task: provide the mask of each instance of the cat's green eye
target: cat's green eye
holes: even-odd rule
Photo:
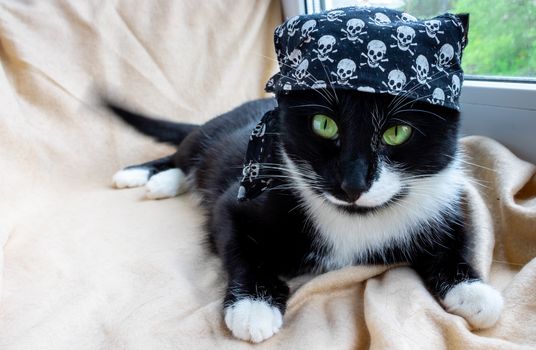
[[[312,119],[312,128],[315,134],[319,135],[319,136],[324,138],[333,140],[338,137],[338,129],[337,125],[334,120],[327,116],[323,114],[315,114]]]
[[[410,137],[412,133],[412,128],[407,125],[395,125],[386,130],[383,135],[383,141],[387,144],[393,146],[397,146],[402,144],[407,141]]]

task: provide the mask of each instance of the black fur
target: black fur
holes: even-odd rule
[[[167,121],[148,118],[124,109],[110,101],[104,101],[104,106],[108,108],[124,121],[140,132],[154,138],[158,141],[175,145],[179,145],[182,140],[190,133],[199,127],[197,125],[182,123],[179,124]]]
[[[229,282],[224,302],[226,306],[243,297],[261,298],[276,306],[284,313],[289,291],[281,276],[295,276],[306,272],[319,270],[319,259],[330,253],[329,249],[315,245],[316,230],[306,223],[306,214],[294,189],[285,187],[268,191],[251,201],[240,202],[236,200],[244,156],[251,131],[264,113],[277,105],[275,99],[265,99],[247,103],[198,127],[182,124],[165,124],[136,116],[114,106],[112,110],[139,130],[166,142],[179,144],[177,152],[171,159],[145,163],[144,167],[159,166],[180,168],[193,178],[195,190],[202,194],[202,203],[209,212],[207,226],[212,246],[223,261]],[[416,102],[399,109],[405,111],[389,115],[389,105],[395,97],[391,96],[344,91],[337,91],[338,102],[329,101],[313,91],[278,96],[280,144],[291,158],[307,162],[322,179],[322,190],[330,193],[341,200],[347,200],[349,195],[340,186],[345,180],[354,191],[365,192],[378,175],[376,166],[379,159],[385,159],[402,166],[408,174],[424,176],[434,174],[448,166],[456,154],[459,113],[453,110]],[[409,249],[394,245],[387,246],[362,258],[356,258],[354,264],[389,264],[407,262],[421,275],[426,285],[435,296],[444,297],[447,291],[461,281],[479,279],[479,275],[471,265],[461,204],[454,204],[455,211],[443,217],[443,222],[418,235],[414,245]],[[415,127],[412,137],[405,145],[390,147],[382,143],[374,129],[370,113],[377,108],[384,122],[382,130],[401,122]],[[313,133],[310,126],[312,115],[318,113],[328,114],[339,124],[340,138],[335,141],[320,138]],[[356,215],[372,215],[383,208],[364,208],[355,206],[338,208]],[[406,194],[402,190],[392,201],[402,200]],[[168,126],[172,131],[163,131]]]

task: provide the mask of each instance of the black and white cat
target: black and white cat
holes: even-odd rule
[[[228,286],[224,301],[224,321],[236,338],[259,343],[275,334],[282,325],[289,289],[283,278],[310,272],[318,273],[351,265],[409,263],[422,278],[426,286],[441,302],[447,311],[462,316],[475,328],[488,328],[498,320],[503,304],[501,294],[483,282],[480,274],[475,268],[469,244],[471,236],[462,207],[465,179],[457,149],[459,113],[452,109],[414,101],[410,109],[407,101],[390,95],[338,90],[333,90],[337,98],[327,99],[316,91],[292,92],[270,99],[249,102],[200,126],[165,122],[146,118],[113,105],[109,106],[118,116],[141,132],[179,147],[174,155],[151,162],[126,168],[115,174],[113,181],[118,188],[146,185],[148,198],[170,198],[190,188],[200,194],[208,215],[207,227],[212,245],[223,261],[228,278]],[[282,184],[249,201],[239,202],[237,198],[244,156],[251,131],[265,112],[276,108],[279,133],[276,139],[278,151],[272,166]]]

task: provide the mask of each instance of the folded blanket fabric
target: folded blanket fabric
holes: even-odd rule
[[[219,261],[206,250],[202,228],[203,215],[189,195],[161,201],[144,200],[144,189],[112,190],[109,177],[122,166],[159,157],[172,149],[155,144],[108,117],[88,102],[92,88],[98,87],[116,93],[130,106],[177,120],[199,123],[244,101],[262,96],[264,83],[276,70],[272,49],[272,29],[282,20],[279,1],[231,1],[83,1],[29,2],[0,0],[0,242],[1,296],[0,305],[0,349],[246,349],[254,346],[231,338],[222,321],[221,304],[225,283]],[[415,272],[407,267],[353,267],[314,277],[306,276],[291,281],[293,292],[283,329],[274,338],[254,347],[282,349],[516,349],[536,347],[536,167],[519,159],[497,142],[483,137],[467,137],[461,142],[473,180],[468,186],[468,207],[474,220],[475,247],[482,267],[492,284],[502,291],[506,304],[500,322],[488,331],[472,332],[462,318],[446,313],[426,290]]]

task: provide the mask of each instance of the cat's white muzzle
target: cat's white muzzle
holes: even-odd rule
[[[380,167],[380,174],[377,179],[372,184],[368,191],[362,193],[356,201],[350,202],[339,199],[328,193],[323,193],[324,198],[335,205],[344,206],[356,206],[368,208],[378,207],[383,205],[388,202],[401,191],[403,186],[401,180],[401,178],[397,172],[382,164]]]

